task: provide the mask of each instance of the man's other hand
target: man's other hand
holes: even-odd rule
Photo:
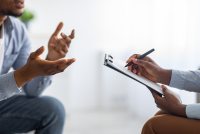
[[[48,51],[47,58],[45,59],[50,60],[52,61],[57,60],[61,58],[64,58],[66,55],[70,46],[72,39],[74,39],[75,33],[75,32],[76,31],[72,30],[70,35],[68,37],[66,34],[62,33],[60,35],[62,37],[59,37],[59,32],[60,33],[62,29],[64,24],[61,22],[60,22],[57,27],[56,29],[49,40],[48,45]]]

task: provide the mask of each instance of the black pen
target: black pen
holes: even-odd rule
[[[154,49],[152,49],[143,54],[138,57],[138,59],[142,59],[148,55],[149,54],[153,52],[154,51],[156,50]],[[127,67],[133,64],[133,62],[130,62],[126,65],[124,66]]]

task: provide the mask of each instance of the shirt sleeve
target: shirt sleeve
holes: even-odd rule
[[[38,96],[51,84],[52,80],[52,76],[40,76],[42,77],[37,77],[32,80],[31,81],[27,83],[22,87],[27,96]],[[13,67],[15,70],[19,68],[20,68],[26,64],[31,51],[31,44],[28,35],[28,33],[24,26],[22,26],[22,30],[19,38],[20,38],[21,42],[18,44],[22,44],[21,48],[20,49],[19,54],[16,60],[13,65]]]
[[[199,70],[195,71],[184,71],[172,70],[172,74],[170,84],[169,86],[185,90],[190,91],[196,92],[200,92],[200,72]],[[187,118],[196,119],[200,119],[200,104],[190,104],[186,106],[186,112]]]
[[[20,88],[18,88],[14,77],[14,73],[12,72],[10,72],[6,74],[0,76],[0,101],[8,98],[12,96],[21,92]]]
[[[196,119],[200,119],[200,104],[190,104],[186,106],[186,112],[187,118]]]
[[[174,87],[176,88],[185,90],[195,92],[200,92],[200,72],[199,70],[195,71],[184,71],[172,70],[172,74],[171,79],[169,86]]]

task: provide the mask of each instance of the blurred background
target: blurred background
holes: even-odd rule
[[[60,21],[64,22],[63,32],[69,34],[73,27],[76,31],[76,36],[71,45],[70,51],[67,56],[76,58],[78,60],[63,73],[55,76],[53,84],[42,94],[56,97],[63,102],[67,112],[67,118],[64,133],[69,134],[139,134],[144,123],[158,110],[150,93],[145,87],[126,77],[111,70],[103,65],[104,53],[110,53],[115,57],[126,61],[130,55],[137,53],[143,53],[154,47],[156,51],[150,55],[158,64],[165,68],[170,68],[182,70],[195,70],[199,68],[200,64],[198,58],[200,55],[200,2],[199,0],[26,0],[26,8],[34,13],[34,18],[29,24],[29,31],[34,50],[42,45],[46,46],[49,38]],[[196,94],[176,89],[171,89],[179,94],[185,104],[196,103]]]

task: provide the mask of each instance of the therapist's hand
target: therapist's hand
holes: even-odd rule
[[[133,54],[127,61],[127,63],[132,62],[135,64],[130,66],[129,65],[128,70],[129,70],[134,73],[144,77],[152,81],[157,83],[161,83],[167,85],[169,85],[171,78],[171,70],[167,70],[162,68],[154,61],[151,58],[147,57],[146,57],[140,60],[138,59],[137,58],[141,55],[137,54]]]
[[[151,92],[155,100],[155,102],[157,106],[157,107],[166,112],[171,114],[179,116],[186,117],[186,105],[184,105],[182,104],[180,99],[176,94],[169,90],[163,85],[162,84],[162,88],[164,96],[165,97],[161,97],[156,93],[152,91]]]
[[[49,40],[48,45],[48,51],[47,58],[45,59],[50,60],[52,61],[57,60],[61,58],[64,58],[66,55],[69,49],[72,39],[74,39],[75,33],[75,32],[76,31],[72,30],[70,35],[67,36],[66,34],[62,33],[61,33],[59,38],[59,33],[60,33],[62,29],[64,24],[61,22],[60,22],[57,27],[56,29]]]

